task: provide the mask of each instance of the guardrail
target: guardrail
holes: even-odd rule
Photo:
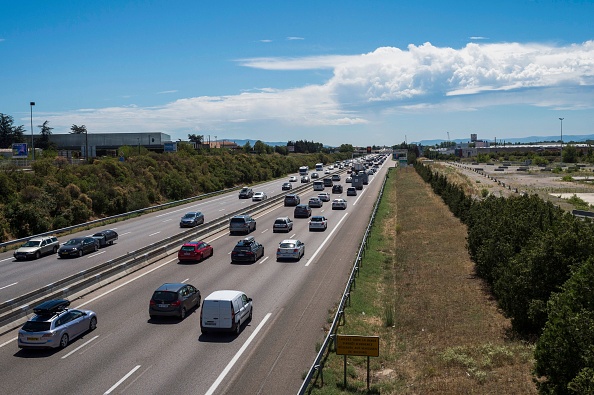
[[[323,370],[324,364],[328,357],[329,353],[336,349],[336,334],[339,326],[345,322],[345,307],[350,306],[350,296],[352,288],[356,286],[356,277],[358,277],[359,271],[362,266],[362,260],[364,256],[370,232],[375,221],[376,215],[384,190],[388,173],[384,179],[368,224],[352,268],[349,278],[330,328],[326,337],[297,394],[302,395],[310,388],[310,384],[314,386],[320,376],[323,386]]]
[[[57,298],[64,298],[82,291],[95,289],[114,281],[123,276],[140,269],[160,259],[177,252],[181,242],[186,241],[190,238],[201,238],[213,233],[219,232],[228,226],[228,221],[232,216],[245,213],[252,215],[268,209],[272,206],[284,200],[285,193],[276,196],[222,216],[204,226],[187,230],[137,250],[129,252],[122,256],[87,269],[45,286],[4,302],[0,303],[0,332],[4,333],[14,328],[12,324],[32,313],[33,307],[44,301]],[[304,191],[313,184],[309,182],[286,192],[293,193]]]

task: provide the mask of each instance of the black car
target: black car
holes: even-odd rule
[[[94,238],[89,236],[90,237],[79,237],[71,239],[62,245],[58,250],[58,255],[62,258],[76,256],[80,257],[89,252],[96,252],[99,248],[99,241]]]
[[[187,313],[193,309],[199,307],[201,302],[201,292],[195,287],[186,283],[165,283],[154,291],[149,303],[149,315],[152,320],[158,316],[176,316],[183,320]]]
[[[91,236],[99,242],[99,248],[104,247],[108,245],[112,245],[117,239],[118,241],[118,233],[113,230],[110,229],[106,230],[100,231]]]
[[[264,246],[261,244],[255,241],[254,237],[248,237],[239,241],[232,251],[231,255],[231,259],[232,263],[239,262],[251,262],[255,263],[259,258],[263,257],[264,253]]]
[[[245,199],[252,198],[253,196],[253,191],[252,189],[247,187],[243,187],[240,191],[239,194],[239,198],[241,199]]]
[[[285,190],[291,190],[292,188],[292,184],[290,182],[286,182],[282,184],[282,188],[283,192]]]
[[[203,213],[199,212],[187,212],[180,220],[180,227],[191,227],[199,225],[204,223],[204,217]]]
[[[305,204],[300,204],[295,207],[294,212],[294,217],[297,218],[309,218],[311,215],[312,210],[311,209],[309,205]]]
[[[332,193],[338,194],[343,193],[343,186],[339,184],[334,184],[332,188]]]
[[[295,194],[289,194],[285,196],[284,201],[284,206],[295,206],[299,204],[300,204],[300,199],[299,195]]]

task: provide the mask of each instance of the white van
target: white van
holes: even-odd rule
[[[316,191],[324,191],[324,183],[322,180],[318,180],[313,182],[313,190]]]
[[[247,297],[243,292],[232,290],[220,290],[212,293],[203,300],[200,316],[201,333],[205,333],[219,331],[240,333],[242,324],[252,319],[252,299]]]

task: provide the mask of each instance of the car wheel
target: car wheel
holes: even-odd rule
[[[96,244],[94,247],[94,252],[97,252],[99,248]]]
[[[241,322],[238,322],[235,329],[235,334],[238,335],[240,334],[241,330]]]
[[[248,315],[248,319],[251,323],[252,320],[253,312],[253,306],[250,310],[249,317]]]
[[[53,248],[53,253],[56,254],[58,250],[58,248],[59,247],[55,246]]]
[[[61,347],[59,348],[64,348],[68,345],[69,339],[69,338],[67,334],[63,334],[60,340],[59,346]]]
[[[94,331],[96,329],[97,325],[97,321],[96,317],[93,317],[90,322],[89,327],[89,331]]]
[[[38,250],[35,255],[35,259],[39,259],[41,256],[41,254]]]
[[[202,253],[198,258],[197,260],[198,262],[202,261],[204,257]]]
[[[80,251],[79,249],[78,256],[81,257],[83,256],[83,253],[82,248]]]
[[[183,319],[186,317],[186,308],[184,307],[182,307],[180,314],[180,319],[184,320]]]

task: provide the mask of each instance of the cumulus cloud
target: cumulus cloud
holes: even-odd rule
[[[185,98],[158,107],[142,108],[132,106],[81,111],[47,117],[55,126],[64,121],[65,127],[81,123],[100,131],[114,131],[114,125],[123,130],[134,130],[140,124],[147,130],[165,130],[191,128],[198,130],[228,130],[229,125],[252,125],[264,122],[270,124],[315,127],[366,124],[382,113],[418,113],[424,111],[473,111],[479,108],[520,103],[537,107],[582,109],[594,107],[592,88],[594,81],[594,41],[564,46],[530,43],[469,43],[461,48],[437,47],[429,43],[410,45],[405,49],[382,47],[366,54],[317,56],[294,58],[254,58],[237,60],[239,66],[274,71],[331,70],[332,74],[325,83],[285,89],[262,87],[255,90],[239,92],[235,95]]]

